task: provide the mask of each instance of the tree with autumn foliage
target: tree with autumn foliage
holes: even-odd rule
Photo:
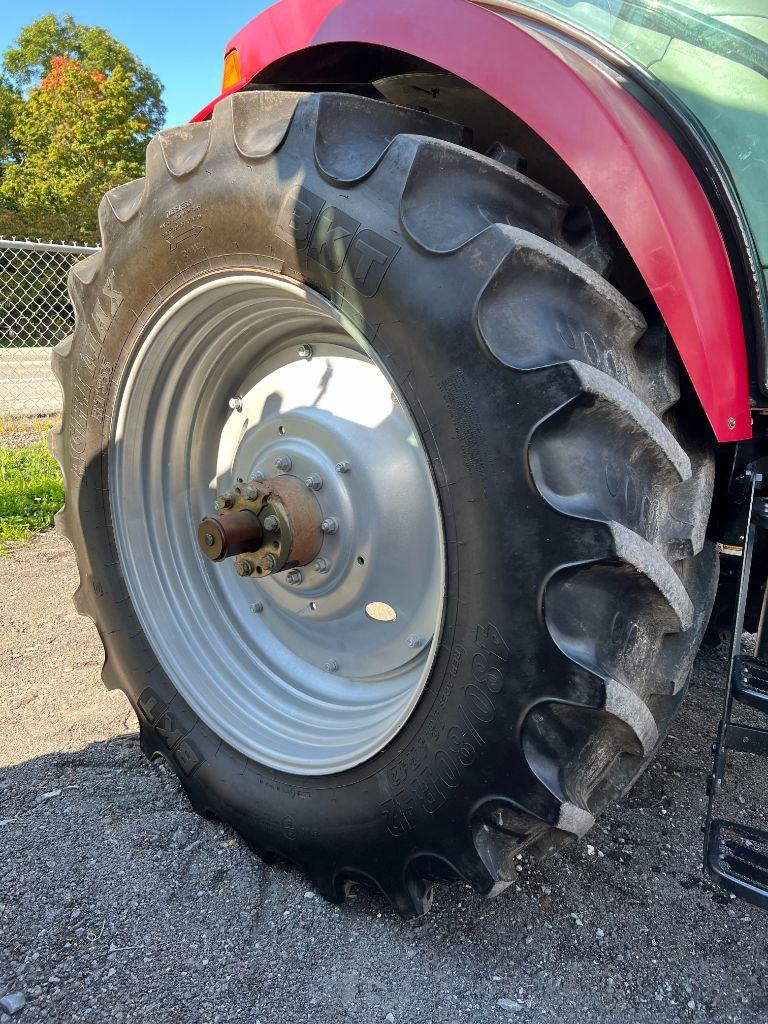
[[[130,51],[101,28],[77,25],[68,15],[61,19],[49,14],[21,31],[15,46],[5,52],[0,80],[0,233],[53,235],[96,240],[98,202],[106,190],[143,173],[144,146],[162,125],[165,113],[159,80]]]

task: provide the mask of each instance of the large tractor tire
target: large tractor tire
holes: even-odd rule
[[[81,578],[75,604],[97,624],[105,648],[104,683],[125,692],[138,716],[144,753],[168,761],[198,811],[231,824],[258,855],[295,862],[325,898],[341,902],[350,882],[378,887],[405,917],[424,913],[435,882],[465,881],[481,894],[496,894],[515,876],[515,855],[585,833],[602,807],[624,793],[652,757],[680,703],[710,609],[716,580],[716,550],[705,538],[714,461],[696,409],[684,407],[672,346],[607,280],[611,257],[603,230],[522,173],[503,145],[484,156],[472,151],[466,130],[424,113],[352,95],[264,92],[236,94],[219,103],[210,122],[165,130],[147,148],[146,177],[111,190],[99,207],[103,249],[72,268],[69,287],[78,325],[53,358],[65,399],[63,422],[51,445],[65,475],[67,499],[57,524],[75,548]],[[272,523],[253,528],[267,548],[251,561],[233,534],[214,541],[238,556],[214,562],[203,553],[228,514],[261,515],[271,501]]]

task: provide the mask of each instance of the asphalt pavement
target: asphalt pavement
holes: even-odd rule
[[[51,347],[0,347],[0,416],[48,416],[60,413],[62,406],[60,388],[51,369]]]

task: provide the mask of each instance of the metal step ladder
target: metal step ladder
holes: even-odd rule
[[[768,529],[768,490],[764,459],[747,469],[750,483],[741,567],[722,716],[713,748],[714,762],[707,789],[709,799],[705,824],[704,857],[705,868],[719,885],[754,905],[768,909],[768,830],[715,817],[717,799],[725,785],[727,750],[744,752],[761,757],[768,757],[768,601],[768,585],[764,594],[755,652],[752,657],[743,651],[742,642],[746,602],[753,568],[764,581],[768,573],[768,566],[753,566],[756,532]],[[764,727],[745,726],[732,722],[732,715],[735,703],[746,706],[765,714]]]

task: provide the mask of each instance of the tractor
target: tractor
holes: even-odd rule
[[[105,648],[103,683],[126,694],[138,717],[143,753],[169,763],[198,813],[228,823],[260,857],[294,863],[323,897],[340,904],[354,884],[379,890],[406,919],[427,912],[436,885],[462,882],[491,897],[511,885],[523,853],[538,856],[588,831],[604,807],[621,798],[653,758],[684,698],[695,654],[704,639],[731,643],[722,717],[714,742],[703,860],[715,881],[760,905],[768,905],[768,834],[757,823],[718,816],[729,750],[768,755],[768,730],[738,722],[739,707],[768,712],[768,628],[763,630],[768,514],[768,199],[768,21],[763,0],[281,0],[251,21],[225,46],[222,92],[186,125],[163,130],[147,147],[145,176],[109,190],[98,208],[102,248],[70,270],[76,329],[53,353],[65,410],[50,443],[64,474],[67,500],[57,525],[74,547],[81,576],[74,603],[96,624]]]

